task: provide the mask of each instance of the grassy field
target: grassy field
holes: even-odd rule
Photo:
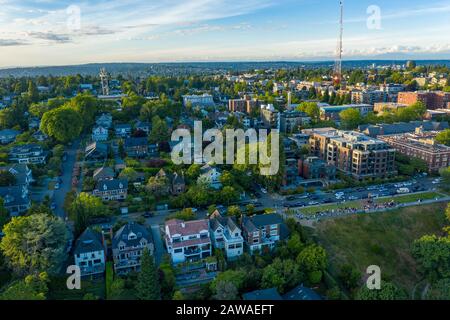
[[[396,202],[401,204],[405,203],[409,203],[416,202],[419,200],[425,201],[426,200],[430,200],[438,198],[442,198],[445,197],[441,194],[436,192],[424,192],[426,193],[414,194],[410,194],[398,196],[391,198]],[[386,202],[387,198],[381,198],[376,200],[377,203],[381,203]]]
[[[317,223],[312,235],[326,248],[330,258],[331,266],[330,271],[335,277],[340,266],[348,263],[364,274],[366,269],[370,265],[378,265],[381,269],[383,279],[389,279],[405,289],[409,294],[420,279],[416,271],[416,264],[409,250],[414,240],[426,234],[434,233],[441,234],[445,219],[444,215],[445,203],[438,204],[410,207],[380,214],[366,214],[322,221]]]
[[[334,210],[336,209],[349,207],[354,208],[363,208],[362,201],[358,200],[359,201],[348,201],[344,203],[338,203],[328,204],[310,207],[300,208],[300,212],[304,214],[314,214],[320,212],[322,212],[328,210]]]

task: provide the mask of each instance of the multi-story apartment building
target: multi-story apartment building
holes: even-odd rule
[[[48,153],[39,145],[35,144],[29,144],[25,145],[17,146],[10,149],[9,158],[11,162],[15,162],[23,164],[41,164],[45,163],[46,159]]]
[[[409,122],[402,122],[390,124],[365,125],[361,125],[358,127],[358,131],[374,138],[379,136],[388,135],[408,133],[414,133],[419,128],[424,131],[441,131],[450,128],[450,127],[447,121],[438,122],[436,121],[413,121]]]
[[[173,219],[165,222],[165,241],[168,252],[171,256],[173,263],[178,263],[186,261],[197,261],[212,255],[212,246],[209,228],[209,220],[184,221],[176,219]]]
[[[202,95],[186,95],[182,96],[183,100],[183,106],[185,106],[185,107],[189,104],[190,104],[194,107],[198,106],[202,107],[213,106],[214,104],[213,96],[209,94],[205,93]]]
[[[224,249],[227,259],[233,259],[238,257],[243,254],[243,246],[244,240],[242,236],[242,232],[236,223],[234,219],[230,217],[223,217],[217,209],[210,217],[210,223],[211,237],[215,248]]]
[[[417,158],[426,162],[430,172],[438,172],[441,168],[446,168],[450,166],[450,147],[436,143],[435,138],[438,132],[426,132],[419,128],[418,127],[415,133],[408,133],[392,135],[379,136],[379,139],[384,141],[395,149],[400,153],[408,157]]]
[[[270,104],[266,105],[261,105],[260,111],[261,113],[261,118],[262,122],[266,128],[279,128],[280,115],[279,111],[275,109],[273,104]]]
[[[97,182],[95,187],[92,193],[95,196],[100,197],[104,201],[118,200],[122,200],[126,199],[128,190],[128,181],[125,179],[113,179],[109,180],[101,180]]]
[[[263,215],[258,215],[250,217],[243,216],[242,221],[243,236],[250,253],[254,253],[256,251],[263,252],[270,251],[281,238],[281,226],[283,222],[281,217],[276,214],[267,214]]]
[[[446,92],[438,91],[418,91],[414,92],[400,92],[398,96],[398,103],[410,105],[414,104],[418,102],[422,102],[426,107],[428,109],[433,109],[448,108],[450,101],[450,93]]]
[[[309,124],[311,121],[311,119],[306,113],[298,111],[285,111],[280,114],[279,128],[280,132],[286,133],[290,133],[296,131],[298,131],[299,127],[302,126]]]
[[[80,266],[81,275],[84,276],[96,274],[102,274],[105,270],[106,255],[105,254],[105,247],[102,235],[94,231],[88,228],[80,235],[75,244],[74,253],[74,259],[75,265]]]
[[[340,115],[339,117],[340,112],[341,112],[348,109],[357,109],[360,113],[363,116],[367,115],[369,112],[373,112],[374,108],[373,105],[365,104],[349,104],[351,105],[333,106],[324,106],[320,107],[320,116],[321,120],[328,121],[339,121],[340,119]]]
[[[351,94],[351,103],[354,104],[370,104],[372,105],[376,103],[383,102],[387,102],[389,99],[388,95],[386,92],[379,90],[365,90],[361,91],[353,91]]]
[[[261,102],[260,101],[256,99],[252,99],[250,95],[246,95],[241,99],[230,99],[228,102],[228,110],[231,112],[240,112],[244,113],[249,114],[254,110],[259,108],[261,106]]]
[[[328,128],[328,130],[324,129],[320,130],[313,130],[310,137],[310,142],[311,152],[315,155],[325,160],[328,164],[336,166],[337,169],[359,180],[368,178],[387,177],[396,174],[395,165],[395,150],[385,142],[354,131],[344,131]]]
[[[331,180],[335,179],[336,173],[336,168],[333,166],[328,164],[323,160],[318,157],[308,157],[298,161],[298,171],[299,175],[306,179],[327,179]]]
[[[132,222],[125,225],[115,233],[112,242],[112,250],[114,265],[114,270],[116,274],[125,274],[131,271],[140,271],[141,257],[144,249],[147,249],[152,256],[154,252],[154,245],[151,233],[144,227],[136,223]]]
[[[374,112],[378,113],[380,115],[387,111],[396,111],[399,109],[407,107],[409,105],[399,103],[391,102],[380,102],[374,104]]]

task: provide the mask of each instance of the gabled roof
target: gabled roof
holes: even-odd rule
[[[152,234],[143,226],[133,222],[130,222],[118,230],[114,235],[112,242],[112,247],[117,249],[119,242],[124,242],[126,246],[137,246],[141,241],[143,239],[147,240],[147,242],[153,242]]]
[[[133,137],[125,139],[124,144],[124,146],[129,148],[132,147],[142,146],[146,146],[150,143],[148,143],[148,139],[145,137]]]
[[[105,249],[102,243],[102,239],[101,235],[97,232],[94,231],[89,228],[87,228],[80,236],[77,240],[75,245],[74,254],[88,253],[92,252],[105,250]]]
[[[4,167],[0,167],[0,171],[3,170],[7,171],[14,175],[16,179],[16,185],[21,185],[26,184],[27,177],[30,172],[30,170],[26,164],[22,164],[16,163]]]
[[[96,187],[95,189],[100,191],[119,190],[124,189],[128,189],[128,180],[124,179],[113,179],[111,180],[102,180],[97,182]]]
[[[251,231],[256,231],[265,226],[277,224],[282,224],[283,222],[282,218],[277,214],[263,214],[261,215],[256,215],[251,217],[243,216],[243,225],[248,231],[253,232]]]
[[[96,169],[93,174],[93,178],[96,180],[98,180],[108,178],[114,178],[115,174],[114,170],[112,168],[108,167],[103,167]]]
[[[209,231],[209,221],[205,219],[202,220],[184,221],[177,219],[173,219],[166,222],[166,226],[169,230],[171,236],[178,234],[182,236],[197,234],[204,230]]]

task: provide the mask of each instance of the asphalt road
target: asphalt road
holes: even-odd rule
[[[75,141],[70,147],[66,148],[66,152],[67,156],[66,161],[63,161],[62,166],[63,170],[63,174],[60,178],[62,179],[62,183],[60,183],[60,187],[58,190],[54,190],[54,194],[53,199],[56,205],[56,209],[54,211],[56,215],[64,219],[66,218],[66,214],[63,208],[65,197],[67,193],[71,191],[72,185],[71,186],[72,180],[72,173],[74,166],[76,162],[76,153],[79,145],[79,141]]]

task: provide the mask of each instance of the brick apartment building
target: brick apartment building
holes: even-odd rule
[[[253,110],[257,110],[261,107],[261,102],[256,99],[252,99],[250,96],[246,95],[241,99],[230,99],[228,102],[228,110],[231,112],[240,112],[248,114],[252,113]]]
[[[332,128],[320,128],[322,129],[305,130],[303,131],[310,134],[310,149],[312,154],[322,159],[327,163],[336,167],[340,171],[351,176],[356,179],[360,180],[368,178],[381,178],[391,176],[396,174],[395,165],[395,150],[385,142],[354,131],[343,131]]]
[[[418,128],[415,133],[408,133],[392,135],[380,136],[379,139],[384,141],[394,148],[400,153],[406,156],[420,159],[426,162],[428,167],[429,172],[436,172],[440,169],[450,167],[450,147],[435,142],[435,137],[438,132],[426,132]]]
[[[401,104],[411,105],[420,102],[424,103],[427,109],[431,109],[431,110],[444,108],[448,108],[450,105],[450,93],[439,91],[418,91],[414,92],[400,92],[398,96],[398,103]]]

